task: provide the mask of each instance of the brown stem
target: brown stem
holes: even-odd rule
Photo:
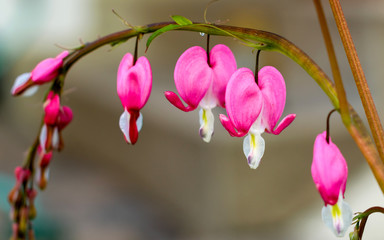
[[[379,212],[383,214],[384,214],[384,208],[380,207],[371,207],[361,214],[359,214],[365,216],[361,219],[358,231],[359,240],[360,238],[361,240],[365,229],[365,226],[369,216],[373,213]]]
[[[326,20],[323,8],[320,0],[313,0],[315,5],[320,25],[327,51],[332,72],[338,99],[340,103],[340,113],[343,121],[347,126],[351,120],[350,118],[347,99],[342,80],[337,60],[332,41],[331,37]]]
[[[367,118],[376,146],[382,161],[384,162],[384,134],[382,126],[366,80],[363,70],[354,45],[347,23],[340,4],[339,0],[329,0],[330,5],[332,9],[333,13],[346,54],[354,77],[355,81]]]

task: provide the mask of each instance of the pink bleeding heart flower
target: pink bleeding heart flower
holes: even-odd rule
[[[147,58],[143,56],[137,59],[136,64],[131,53],[127,53],[123,58],[119,66],[117,76],[117,93],[124,108],[124,111],[120,118],[119,124],[127,142],[128,143],[135,144],[138,138],[138,133],[141,129],[143,119],[140,111],[144,106],[149,98],[152,86],[152,73],[150,64]]]
[[[213,47],[209,54],[209,62],[206,50],[198,46],[195,46],[188,49],[181,55],[176,64],[174,73],[174,77],[176,88],[181,98],[188,106],[184,105],[176,93],[169,91],[165,92],[165,96],[169,102],[181,110],[186,112],[194,110],[199,106],[201,107],[199,114],[200,129],[199,131],[200,135],[205,142],[209,142],[214,130],[214,117],[212,113],[212,109],[217,106],[225,107],[225,97],[226,87],[231,75],[236,71],[237,67],[235,57],[229,48],[222,43]]]
[[[257,168],[264,153],[265,147],[265,142],[261,135],[265,130],[270,133],[277,135],[288,126],[295,118],[296,114],[290,114],[283,119],[276,128],[276,125],[283,112],[286,99],[286,89],[284,79],[278,70],[273,67],[267,66],[261,69],[258,74],[258,84],[256,84],[253,72],[247,68],[239,68],[232,76],[228,83],[227,90],[225,98],[228,117],[221,114],[220,119],[221,123],[231,136],[242,137],[248,134],[244,140],[243,147],[244,154],[247,158],[249,166],[254,169]]]
[[[45,111],[44,119],[44,123],[40,133],[40,143],[41,149],[45,152],[50,152],[52,149],[61,150],[63,146],[63,142],[61,137],[61,133],[62,129],[66,126],[72,121],[73,117],[72,111],[69,107],[60,105],[60,98],[58,94],[50,91],[44,104],[44,113]]]
[[[64,51],[54,58],[48,58],[44,60],[37,64],[35,68],[29,73],[24,73],[17,77],[13,86],[11,90],[12,95],[16,96],[22,94],[25,96],[29,96],[34,94],[37,89],[37,85],[40,85],[50,81],[56,78],[58,74],[60,69],[63,65],[63,59],[69,55],[69,51]]]
[[[317,136],[314,144],[313,159],[311,170],[312,176],[318,190],[323,200],[325,205],[322,210],[322,217],[325,224],[333,231],[336,236],[342,237],[345,233],[352,222],[352,211],[348,204],[343,200],[345,191],[348,173],[347,163],[337,146],[329,139],[328,143],[326,137],[326,131]]]

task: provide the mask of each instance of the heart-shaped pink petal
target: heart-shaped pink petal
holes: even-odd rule
[[[209,66],[207,62],[207,55],[206,51],[202,48],[198,46],[195,46],[188,49],[181,55],[176,64],[174,72],[174,77],[176,88],[180,96],[187,104],[189,106],[194,109],[198,106],[200,102],[207,92],[212,80],[213,76],[212,70]]]
[[[230,120],[237,131],[243,133],[247,133],[252,125],[256,120],[260,113],[263,102],[262,95],[255,81],[253,73],[250,69],[246,68],[239,68],[232,76],[228,83],[227,87],[225,100],[226,102],[226,109]]]
[[[148,99],[151,91],[152,85],[152,75],[151,68],[149,62],[146,57],[142,56],[136,62],[133,66],[133,56],[128,52],[123,58],[119,66],[117,77],[117,92],[123,106],[128,109],[139,110],[144,106]]]
[[[222,44],[218,44],[211,49],[210,54],[210,65],[213,71],[213,80],[212,91],[214,95],[217,99],[218,104],[222,107],[225,107],[225,97],[226,87],[230,78],[237,68],[236,60],[231,50],[227,46]]]

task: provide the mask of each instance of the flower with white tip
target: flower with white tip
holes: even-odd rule
[[[17,77],[13,86],[12,85],[11,94],[15,96],[21,95],[26,96],[33,95],[37,90],[38,86],[51,81],[57,77],[59,73],[59,69],[63,66],[63,59],[69,55],[69,51],[64,51],[54,58],[48,58],[38,63],[34,69],[31,72],[22,74]]]
[[[317,136],[314,146],[313,155],[313,160],[311,168],[311,171],[314,182],[323,200],[325,205],[322,210],[322,218],[324,222],[333,232],[337,237],[343,237],[352,222],[353,214],[351,209],[348,204],[344,200],[344,196],[348,173],[348,169],[346,161],[338,148],[330,139],[326,140],[326,131]]]
[[[229,48],[221,43],[212,48],[209,54],[209,60],[206,50],[198,46],[191,47],[184,52],[177,61],[174,73],[174,77],[176,88],[181,98],[188,106],[184,105],[176,93],[169,91],[165,92],[166,99],[176,107],[185,112],[193,111],[199,106],[201,107],[199,114],[199,119],[200,127],[199,132],[202,139],[206,142],[210,142],[214,129],[214,117],[211,109],[217,106],[225,107],[225,97],[226,87],[231,75],[236,71],[237,67],[236,61],[233,54]]]
[[[265,142],[261,135],[264,131],[277,135],[281,133],[284,129],[292,123],[296,116],[295,114],[288,114],[277,126],[277,123],[283,112],[286,99],[286,89],[284,79],[278,70],[270,66],[265,66],[258,73],[258,83],[255,82],[255,78],[253,72],[247,68],[239,68],[232,76],[228,83],[225,99],[228,117],[222,114],[220,116],[221,123],[231,136],[238,137],[242,137],[248,134],[244,140],[243,146],[243,150],[249,165],[253,170],[257,168],[264,153],[265,147]]]
[[[120,62],[117,75],[117,93],[124,108],[124,111],[120,118],[119,124],[127,143],[135,144],[138,138],[138,134],[141,129],[143,121],[142,115],[140,111],[144,106],[149,98],[152,86],[152,73],[150,64],[148,60],[145,56],[139,57],[135,63],[134,58],[131,53],[127,53]]]

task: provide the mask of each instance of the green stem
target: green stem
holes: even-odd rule
[[[384,214],[384,208],[380,207],[372,207],[368,209],[367,210],[360,214],[360,216],[362,216],[361,220],[359,224],[358,233],[359,239],[363,239],[362,238],[365,228],[365,226],[369,216],[373,213],[380,213]]]
[[[318,65],[306,54],[302,50],[286,39],[276,34],[264,31],[253,29],[221,25],[212,25],[197,23],[191,25],[181,26],[175,30],[202,32],[213,35],[236,37],[238,39],[261,43],[253,45],[259,50],[274,51],[279,52],[289,57],[303,68],[318,84],[329,98],[334,108],[339,109],[340,105],[335,87],[330,79]],[[380,157],[367,132],[361,120],[352,107],[348,104],[351,117],[351,124],[344,124],[362,152],[372,170],[375,177],[384,194],[384,164],[380,159]],[[82,57],[96,49],[107,44],[125,41],[139,34],[145,34],[153,32],[170,24],[174,24],[174,22],[166,22],[162,23],[156,23],[144,26],[133,28],[110,34],[95,41],[86,44],[66,59],[64,66],[64,71],[68,71],[73,64]]]
[[[382,126],[373,100],[365,77],[364,73],[353,42],[348,26],[341,7],[339,0],[329,0],[330,5],[332,9],[333,13],[346,54],[352,71],[359,94],[364,108],[371,131],[373,137],[378,151],[382,161],[384,162],[384,134]]]
[[[320,25],[327,51],[334,81],[337,94],[338,98],[340,102],[340,112],[342,120],[345,125],[349,125],[351,120],[348,108],[348,103],[341,76],[337,60],[332,41],[331,37],[326,20],[322,5],[320,0],[313,0],[315,5]]]

